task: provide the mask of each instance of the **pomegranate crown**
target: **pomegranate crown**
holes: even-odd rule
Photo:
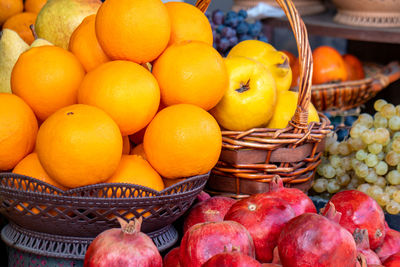
[[[324,216],[330,220],[335,222],[338,223],[339,223],[342,215],[342,213],[337,211],[333,203],[332,202],[328,202],[326,206],[323,209],[322,208],[320,213],[322,214],[326,213],[325,214]]]
[[[121,228],[122,232],[128,234],[132,234],[140,232],[141,226],[143,219],[141,216],[139,219],[136,219],[136,218],[132,221],[126,222],[125,220],[119,217],[116,218],[121,226]]]
[[[280,190],[284,187],[283,182],[283,181],[279,175],[275,175],[272,179],[269,185],[269,191],[271,192],[275,192]]]

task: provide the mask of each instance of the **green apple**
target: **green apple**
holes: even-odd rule
[[[270,71],[263,64],[251,59],[243,57],[229,57],[225,61],[229,77],[229,87],[222,99],[210,112],[216,119],[222,127],[229,130],[244,131],[252,128],[265,126],[273,115],[276,101],[276,87],[274,78]]]

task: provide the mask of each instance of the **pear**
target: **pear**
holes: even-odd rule
[[[42,46],[44,46],[48,45],[52,46],[54,45],[50,42],[42,38],[38,38],[38,37],[35,30],[34,25],[30,25],[31,30],[35,39],[32,43],[31,42],[30,48]]]
[[[10,84],[11,74],[12,70],[21,53],[27,50],[29,46],[15,31],[8,29],[4,29],[0,34],[0,92],[7,93],[11,93],[11,82]]]
[[[39,38],[42,38],[52,43],[57,46],[68,49],[70,37],[75,29],[80,25],[83,19],[89,15],[96,13],[102,2],[99,0],[48,0],[39,13],[36,20],[35,27],[36,32]]]

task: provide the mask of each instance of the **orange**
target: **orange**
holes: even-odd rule
[[[12,172],[15,173],[31,177],[37,179],[54,186],[63,190],[67,190],[67,188],[63,186],[54,180],[50,177],[49,176],[43,168],[38,158],[37,153],[33,152],[34,153],[29,154],[17,164]],[[39,190],[40,192],[40,187]]]
[[[14,15],[6,20],[3,26],[3,28],[7,28],[13,30],[18,33],[23,40],[28,44],[30,45],[34,40],[35,39],[33,35],[31,28],[30,30],[30,25],[34,25],[37,15],[36,13],[28,12],[25,12]]]
[[[155,190],[160,191],[164,189],[164,184],[160,176],[152,167],[148,162],[141,157],[136,155],[123,155],[116,171],[110,178],[106,180],[106,183],[123,183],[134,184],[144,186]]]
[[[149,123],[156,113],[159,105],[160,97],[160,92],[158,84],[156,80],[150,72],[143,67],[133,62],[120,60],[106,63],[100,66],[86,75],[78,91],[78,102],[99,107],[109,114],[119,126],[123,136],[129,135],[134,133],[145,127]]]
[[[327,46],[320,46],[313,51],[313,61],[314,63],[312,84],[321,84],[331,82],[337,82],[346,81],[347,75],[345,64],[343,59],[339,52],[335,49],[331,47]]]
[[[222,142],[221,131],[215,119],[207,112],[196,106],[188,104],[180,104],[165,108],[159,112],[148,126],[144,138],[144,148],[147,159],[154,168],[165,178],[175,179],[176,178],[183,178],[195,175],[204,174],[210,171],[217,162],[221,151]]]
[[[184,181],[186,179],[163,179],[165,187],[167,188],[176,184],[177,183]]]
[[[39,120],[43,121],[54,112],[63,107],[77,103],[77,92],[80,85],[85,74],[83,67],[75,56],[70,52],[62,48],[54,46],[42,46],[32,48],[21,54],[13,69],[11,77],[11,84],[12,92],[26,101],[28,105],[32,108]]]
[[[144,128],[137,132],[131,135],[129,135],[129,140],[130,138],[131,142],[137,145],[141,144],[143,141],[144,136],[145,132],[145,131],[147,127]]]
[[[30,12],[39,13],[39,12],[45,4],[46,4],[47,0],[25,0],[25,5],[24,3],[25,11]]]
[[[142,143],[138,145],[133,148],[130,153],[132,155],[136,155],[140,156],[144,159],[147,160],[146,154],[145,153],[143,144]]]
[[[96,18],[96,32],[99,43],[107,55],[114,60],[119,59],[130,60],[140,64],[152,61],[158,57],[166,47],[169,41],[171,28],[168,12],[163,3],[159,0],[107,0],[101,6],[98,11]]]
[[[219,53],[212,47],[202,42],[194,41],[186,41],[168,47],[165,51],[155,62],[153,66],[153,73],[159,83],[161,92],[161,100],[166,106],[183,103],[196,105],[206,110],[210,110],[220,101],[228,87],[228,76],[225,64]]]
[[[21,0],[1,0],[0,3],[0,26],[10,17],[23,11],[23,1]]]
[[[287,56],[289,60],[290,67],[293,69],[293,67],[297,59],[295,55],[294,57],[294,54],[288,51],[284,50],[280,51],[282,52],[287,55]]]
[[[213,44],[213,36],[211,26],[206,16],[199,9],[192,5],[187,3],[181,2],[169,2],[165,4],[167,8],[169,16],[171,20],[171,34],[169,42],[169,45],[183,41],[187,40],[191,40],[202,41],[212,46]]]
[[[342,56],[345,63],[346,69],[348,75],[347,80],[351,81],[352,80],[360,80],[365,78],[365,73],[363,68],[363,64],[361,62],[356,56],[350,54],[346,54]]]
[[[14,95],[6,93],[0,93],[0,171],[5,171],[10,170],[16,166],[18,162],[33,150],[38,130],[38,124],[35,115],[29,106],[20,98]]]
[[[45,171],[57,182],[66,187],[73,188],[103,182],[111,176],[117,168],[122,154],[122,137],[118,127],[114,121],[103,111],[95,107],[77,104],[62,108],[49,117],[41,126],[38,132],[36,146],[36,150],[40,161]]]
[[[95,29],[95,21],[96,15],[90,15],[84,19],[80,25],[74,31],[71,36],[69,44],[69,49],[79,60],[87,72],[90,71],[105,62],[109,61],[109,57],[105,54],[97,40]]]
[[[124,154],[129,155],[130,153],[131,148],[130,144],[130,140],[128,136],[124,136],[123,139],[123,149],[122,154]]]

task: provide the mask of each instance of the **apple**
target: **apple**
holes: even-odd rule
[[[273,115],[276,101],[276,87],[274,78],[269,70],[263,64],[251,59],[243,57],[230,57],[225,60],[229,78],[229,87],[222,99],[211,111],[211,113],[222,127],[229,130],[242,131],[252,128],[265,126]]]
[[[292,72],[290,66],[290,62],[288,56],[284,52],[278,51],[271,45],[267,43],[261,41],[255,40],[247,40],[239,43],[232,48],[227,57],[230,58],[230,57],[241,56],[253,59],[265,65],[271,72],[274,77],[276,83],[276,87],[277,91],[286,91],[290,88],[292,81]]]

